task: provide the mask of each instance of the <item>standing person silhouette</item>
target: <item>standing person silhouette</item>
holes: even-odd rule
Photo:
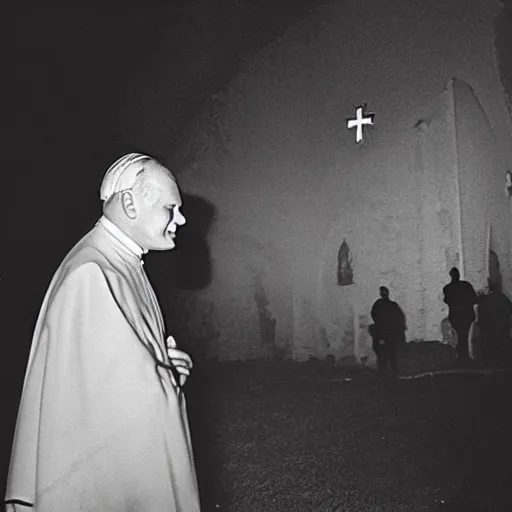
[[[478,310],[479,314],[478,323],[480,327],[484,341],[484,356],[490,358],[499,357],[502,352],[508,348],[510,339],[510,332],[512,316],[512,303],[504,293],[501,288],[501,282],[488,278],[488,285],[489,292],[479,298]]]
[[[473,287],[469,282],[460,279],[460,271],[454,266],[450,271],[451,282],[443,287],[444,301],[449,306],[449,313],[448,317],[451,324],[457,334],[457,345],[456,349],[459,357],[466,360],[469,359],[469,333],[471,325],[475,319],[475,314],[474,307],[477,302],[477,296]]]
[[[395,302],[389,299],[389,289],[384,286],[380,286],[380,298],[372,305],[371,316],[375,323],[370,329],[370,333],[373,339],[373,348],[376,354],[378,366],[379,370],[384,371],[389,363],[392,372],[398,374],[397,353],[397,348],[398,344],[404,341],[404,336],[406,328],[405,316],[399,305]]]

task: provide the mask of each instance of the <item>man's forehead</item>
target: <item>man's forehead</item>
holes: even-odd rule
[[[174,186],[170,189],[163,191],[161,195],[162,200],[166,205],[170,207],[175,206],[182,206],[182,201],[181,196],[178,187],[174,181]]]
[[[161,200],[166,204],[175,205],[181,205],[181,198],[178,186],[176,180],[170,170],[153,159],[145,165],[146,171],[149,171],[153,185],[159,191]]]
[[[172,206],[181,206],[182,201],[178,185],[173,176],[169,172],[160,180],[157,186],[159,187],[161,200],[167,205]]]

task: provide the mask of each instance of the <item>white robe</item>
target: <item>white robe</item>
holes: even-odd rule
[[[200,510],[197,484],[184,397],[177,389],[172,373],[158,362],[168,364],[162,315],[140,259],[120,237],[113,236],[100,221],[69,253],[56,272],[45,297],[36,325],[27,367],[14,438],[6,494],[7,510],[47,512],[192,512]]]

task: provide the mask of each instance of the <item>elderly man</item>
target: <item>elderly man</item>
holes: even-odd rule
[[[104,214],[93,229],[71,250],[55,273],[42,305],[33,338],[14,438],[5,502],[7,511],[68,512],[172,512],[194,512],[200,509],[195,471],[184,397],[181,388],[193,364],[188,355],[177,349],[172,335],[165,340],[163,319],[155,295],[144,270],[142,256],[148,250],[168,250],[175,247],[176,229],[186,221],[180,212],[181,198],[175,179],[167,169],[145,154],[128,154],[114,163],[106,173],[100,191]]]

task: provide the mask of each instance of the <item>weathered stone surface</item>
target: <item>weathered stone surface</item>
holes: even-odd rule
[[[500,260],[506,294],[512,295],[512,202],[503,195],[504,171],[512,166],[512,140],[504,91],[495,56],[493,25],[499,6],[494,2],[466,2],[454,0],[384,2],[367,0],[355,2],[332,2],[254,56],[218,97],[198,127],[193,164],[179,177],[184,187],[214,203],[219,213],[209,235],[214,267],[212,281],[203,296],[216,307],[211,321],[215,326],[217,355],[226,359],[258,357],[270,350],[284,350],[293,358],[354,356],[368,362],[373,356],[367,330],[369,311],[381,284],[388,287],[407,315],[407,340],[440,340],[453,345],[453,337],[443,321],[448,312],[441,293],[451,267],[458,266],[463,276],[481,289],[486,277],[490,248]],[[355,105],[366,103],[375,114],[375,126],[365,129],[364,143],[356,145],[353,131],[345,129],[345,118],[353,116]],[[350,246],[353,285],[337,286],[338,255],[342,239]]]

